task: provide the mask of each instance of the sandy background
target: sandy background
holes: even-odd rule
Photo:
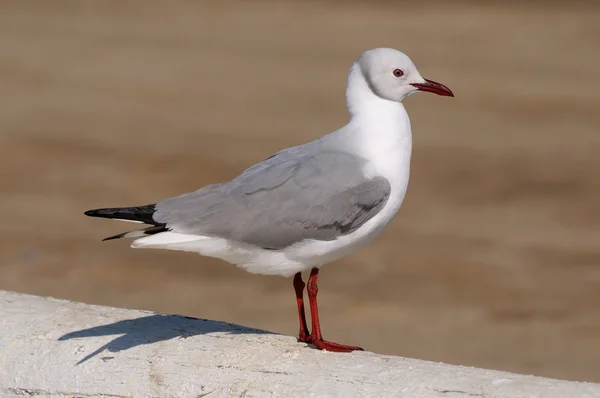
[[[406,103],[413,124],[414,146],[411,181],[406,201],[393,223],[373,244],[350,257],[324,267],[320,281],[320,302],[324,337],[382,353],[572,379],[600,382],[600,7],[570,3],[423,2],[418,6],[395,2],[201,2],[126,3],[118,1],[41,2],[5,1],[0,6],[0,217],[0,288],[117,306],[140,308],[228,321],[288,334],[298,332],[292,280],[248,274],[223,262],[186,253],[129,249],[127,241],[101,243],[100,238],[130,229],[133,225],[83,217],[83,211],[95,207],[145,204],[226,179],[282,148],[311,140],[347,123],[344,96],[347,68],[364,49],[386,46],[402,49],[412,57],[423,76],[448,84],[457,96],[453,99],[427,95],[412,96]]]

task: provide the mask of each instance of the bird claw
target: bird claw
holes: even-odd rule
[[[327,341],[322,339],[314,339],[310,336],[300,336],[299,339],[302,342],[313,345],[318,349],[333,352],[344,352],[346,353],[356,351],[364,351],[364,349],[360,347],[356,346],[344,345],[333,342]]]
[[[310,336],[307,334],[300,333],[298,338],[299,342],[308,343],[309,345],[310,341]]]

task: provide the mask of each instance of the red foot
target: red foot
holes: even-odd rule
[[[319,269],[314,267],[311,271],[307,287],[311,311],[312,329],[312,333],[309,335],[305,314],[303,299],[303,290],[305,285],[301,277],[301,273],[297,273],[294,278],[294,286],[296,294],[300,324],[299,341],[310,344],[321,350],[336,352],[342,352],[363,351],[362,347],[343,345],[323,340],[320,325],[318,312],[317,299],[318,288],[317,281]]]
[[[306,333],[302,333],[302,330],[301,332],[298,339],[300,342],[309,343],[310,343],[310,336]]]
[[[321,340],[310,341],[306,341],[321,350],[329,351],[334,352],[345,352],[360,351],[364,351],[362,347],[354,346],[344,345],[320,339]]]

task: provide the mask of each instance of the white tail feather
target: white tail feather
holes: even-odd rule
[[[144,231],[145,230],[139,230],[135,231],[129,232],[122,236],[125,238],[129,238],[142,237],[147,236]]]
[[[162,247],[166,248],[173,244],[188,242],[205,239],[205,237],[200,236],[183,234],[174,232],[164,232],[153,235],[147,236],[143,234],[139,235],[144,237],[133,242],[132,241],[131,247],[136,248],[158,248]]]

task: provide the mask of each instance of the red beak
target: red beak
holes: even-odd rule
[[[447,96],[454,97],[453,92],[449,88],[442,84],[431,80],[425,79],[425,83],[412,83],[411,85],[415,87],[420,91],[431,92],[443,96]]]

